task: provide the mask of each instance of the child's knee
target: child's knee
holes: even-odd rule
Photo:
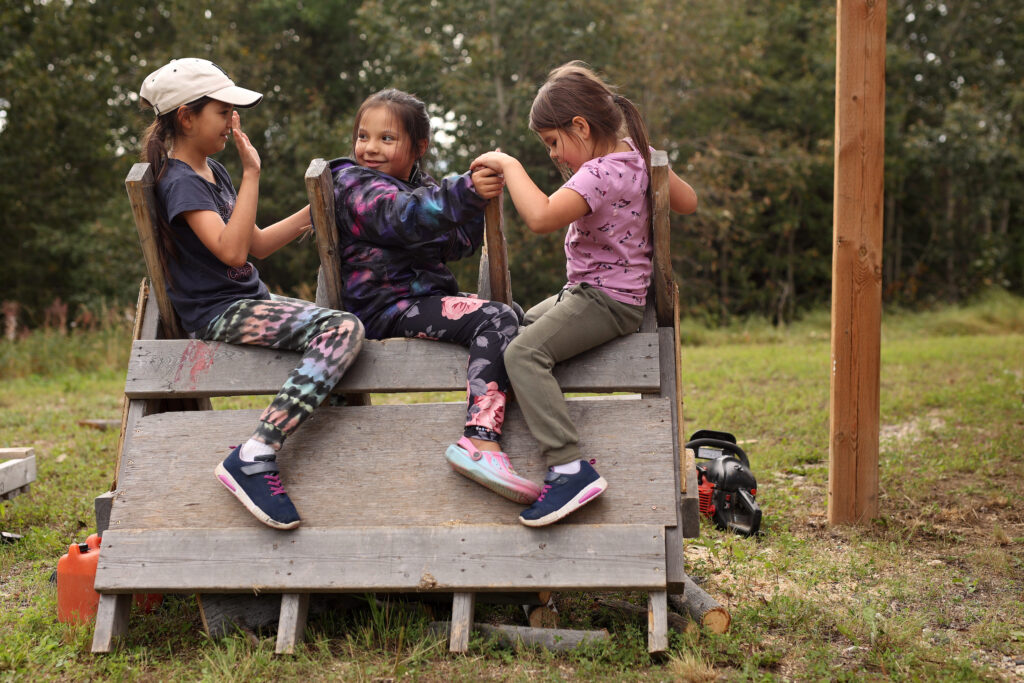
[[[522,337],[516,337],[508,346],[503,355],[506,371],[514,385],[517,381],[517,377],[521,381],[525,379],[538,369],[548,369],[553,365],[542,351],[524,342]]]

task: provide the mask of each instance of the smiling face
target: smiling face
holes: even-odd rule
[[[422,144],[418,154],[414,153],[412,140],[399,121],[385,105],[365,109],[359,122],[356,134],[354,149],[355,159],[360,166],[373,169],[404,181],[408,180],[415,163],[425,150],[426,142]]]
[[[231,132],[231,115],[234,109],[234,105],[211,99],[198,114],[190,112],[186,114],[188,121],[184,124],[185,134],[189,144],[206,156],[214,154],[223,150]]]

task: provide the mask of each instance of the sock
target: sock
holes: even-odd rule
[[[274,455],[275,451],[271,445],[256,440],[250,437],[241,447],[239,455],[240,459],[245,462],[255,462],[256,456],[263,455]]]
[[[559,474],[575,474],[579,472],[581,467],[582,459],[578,459],[566,464],[551,466],[550,470]]]

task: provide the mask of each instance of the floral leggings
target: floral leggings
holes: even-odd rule
[[[456,343],[469,348],[469,358],[467,374],[467,415],[464,436],[498,442],[500,438],[510,383],[505,368],[503,354],[508,345],[518,332],[520,321],[519,315],[509,306],[502,303],[479,299],[468,295],[454,296],[431,296],[417,299],[394,323],[387,336],[396,336],[431,339]]]
[[[327,397],[357,356],[364,338],[363,324],[352,314],[318,307],[308,302],[273,295],[270,300],[240,300],[230,305],[222,314],[196,333],[196,338],[238,344],[246,344],[303,352],[301,362],[290,374],[279,392],[261,415],[253,437],[279,450],[283,442]]]

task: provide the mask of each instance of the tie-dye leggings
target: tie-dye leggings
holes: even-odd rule
[[[508,345],[518,332],[520,321],[516,312],[506,304],[464,296],[434,296],[419,298],[395,321],[388,336],[422,338],[452,342],[469,348],[467,376],[467,415],[464,436],[498,442],[500,438],[510,383],[505,368],[503,354]]]
[[[273,295],[271,300],[238,300],[204,328],[196,333],[196,338],[238,344],[247,344],[303,352],[301,362],[290,374],[279,392],[261,416],[253,438],[278,449],[286,438],[323,402],[357,356],[364,338],[363,324],[352,314],[318,307],[311,303]]]

